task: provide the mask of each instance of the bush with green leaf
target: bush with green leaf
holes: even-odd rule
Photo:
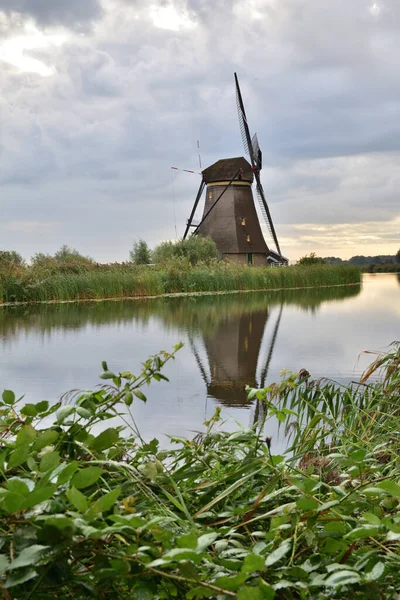
[[[325,264],[325,260],[321,257],[318,257],[315,252],[312,252],[308,255],[306,255],[302,257],[298,260],[296,264],[299,265],[303,266],[318,265]]]
[[[147,244],[143,239],[138,239],[140,240],[134,242],[132,250],[130,252],[130,260],[136,265],[145,265],[151,263],[151,252]]]
[[[287,374],[281,382],[261,390],[249,389],[249,399],[256,403],[259,420],[253,427],[223,432],[219,407],[195,439],[170,438],[175,447],[162,450],[157,440],[143,441],[134,419],[135,403],[147,401],[142,387],[165,378],[161,368],[175,355],[163,352],[146,361],[138,377],[129,372],[115,373],[103,362],[102,388],[66,397],[62,403],[27,403],[8,389],[3,392],[1,404],[0,501],[0,585],[4,599],[43,600],[71,598],[138,599],[202,598],[250,600],[273,599],[395,599],[400,587],[400,503],[398,419],[400,387],[400,351],[397,347],[374,363],[358,387],[341,388],[326,382],[312,382],[309,373]],[[274,455],[272,442],[262,434],[266,419],[273,419],[289,427],[293,437],[291,449],[285,456]],[[382,378],[366,385],[369,376],[381,368]]]
[[[169,241],[163,242],[154,248],[152,255],[154,263],[160,265],[167,264],[172,261],[186,259],[191,265],[195,265],[201,262],[207,263],[218,258],[218,254],[215,242],[210,237],[194,236],[190,236],[189,238],[175,242]]]

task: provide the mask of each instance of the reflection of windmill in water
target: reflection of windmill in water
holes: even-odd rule
[[[249,404],[245,389],[246,385],[253,387],[264,386],[269,366],[271,361],[281,319],[283,304],[281,304],[277,312],[268,308],[249,310],[245,308],[240,315],[226,315],[218,323],[213,332],[205,331],[199,337],[189,336],[191,347],[207,387],[207,396],[213,398],[219,402],[228,406],[244,406]],[[199,345],[198,340],[202,340],[203,350]],[[206,354],[206,360],[201,358]],[[267,326],[270,321],[271,327]]]
[[[245,151],[251,162],[242,157],[222,159],[202,171],[202,180],[183,237],[187,236],[190,228],[194,228],[193,235],[210,236],[216,244],[220,258],[225,258],[235,262],[258,265],[275,264],[288,264],[288,260],[282,255],[276,232],[261,182],[260,173],[262,166],[262,155],[256,134],[251,138],[250,132],[238,80],[235,73],[236,94],[240,127]],[[260,209],[271,239],[271,244],[266,242],[263,235],[254,202],[252,191],[252,184],[254,179]],[[205,187],[206,187],[206,197],[203,215],[199,224],[195,225],[193,220]]]

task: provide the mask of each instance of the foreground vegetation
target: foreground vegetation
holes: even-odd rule
[[[161,367],[175,355],[163,353],[146,361],[141,374],[113,373],[104,362],[101,377],[105,385],[96,391],[81,393],[63,403],[26,404],[7,389],[2,395],[0,428],[2,437],[0,507],[2,517],[0,566],[2,597],[9,599],[91,598],[126,599],[214,598],[222,600],[370,598],[394,600],[400,588],[400,510],[398,417],[400,393],[400,350],[398,346],[376,360],[359,385],[343,388],[328,382],[313,382],[307,371],[287,375],[280,383],[261,390],[247,390],[256,407],[257,421],[252,428],[224,434],[219,408],[194,440],[172,438],[175,447],[162,451],[157,440],[143,441],[134,421],[135,403],[146,400],[142,386],[164,378]],[[262,435],[265,419],[275,419],[290,432],[291,447],[286,456],[274,455],[274,441]],[[381,378],[369,380],[381,370]]]
[[[207,239],[203,244],[198,240],[178,247],[187,254],[168,256],[172,246],[176,252],[178,245],[164,244],[158,253],[167,257],[154,266],[138,265],[132,263],[98,264],[65,247],[54,256],[36,255],[29,266],[15,253],[0,253],[0,302],[22,302],[65,301],[161,295],[171,293],[216,292],[250,290],[260,290],[360,283],[361,277],[359,269],[351,266],[301,265],[285,268],[252,267],[235,265],[213,258],[206,259],[211,247]]]

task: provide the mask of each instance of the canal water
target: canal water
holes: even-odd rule
[[[247,293],[91,303],[9,307],[0,308],[0,388],[13,389],[18,396],[24,394],[27,402],[46,400],[56,402],[64,392],[74,389],[91,389],[100,384],[101,361],[106,360],[111,370],[138,373],[142,362],[150,355],[162,350],[170,350],[178,341],[184,343],[175,360],[167,365],[164,372],[171,382],[154,383],[145,391],[148,403],[134,402],[133,411],[143,437],[149,439],[166,435],[190,436],[203,428],[203,422],[214,413],[216,406],[221,406],[226,428],[237,428],[236,421],[247,427],[252,422],[255,406],[246,399],[245,386],[265,385],[280,379],[282,369],[297,371],[305,367],[314,378],[327,377],[346,384],[357,379],[373,357],[364,351],[385,351],[392,341],[400,340],[400,276],[392,274],[364,275],[362,286],[356,286],[261,293]],[[267,432],[274,437],[275,451],[281,450],[284,442],[276,430]]]

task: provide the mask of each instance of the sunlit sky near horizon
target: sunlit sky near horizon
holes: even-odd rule
[[[199,170],[197,140],[199,140],[203,167],[221,158],[243,155],[234,91],[233,72],[238,72],[252,133],[257,131],[264,158],[262,180],[283,253],[292,260],[313,251],[323,256],[394,254],[400,246],[399,158],[400,154],[400,4],[395,1],[261,0],[149,0],[0,0],[0,200],[1,204],[0,249],[15,249],[27,258],[38,252],[53,252],[65,243],[100,261],[126,260],[134,239],[143,238],[151,245],[182,235],[199,183],[199,176],[171,170],[171,166]]]

